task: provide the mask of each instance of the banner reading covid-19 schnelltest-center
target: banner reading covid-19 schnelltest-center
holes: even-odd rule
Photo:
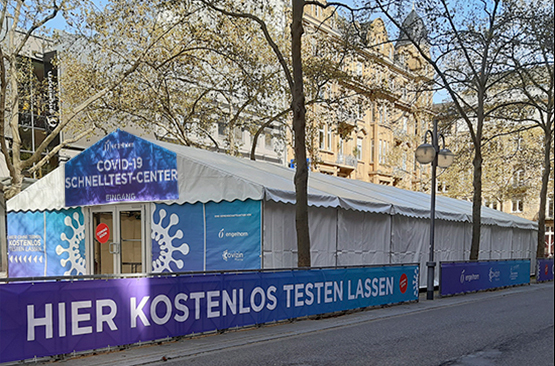
[[[0,286],[0,362],[5,362],[117,346],[221,329],[259,324],[304,316],[418,300],[418,265],[394,266],[312,270],[211,274],[170,277],[100,280],[84,280],[69,282],[13,283]]]

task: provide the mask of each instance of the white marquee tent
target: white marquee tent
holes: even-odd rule
[[[427,194],[316,173],[311,173],[309,179],[309,210],[312,266],[319,266],[403,263],[419,263],[424,270],[429,254],[429,222],[430,198]],[[253,199],[263,202],[262,268],[296,267],[295,196],[293,181],[294,170],[269,163],[251,161],[222,154],[156,141],[148,141],[177,153],[179,200],[165,203],[186,204]],[[537,223],[498,211],[482,207],[482,232],[479,259],[498,259],[535,258]],[[437,262],[468,260],[471,240],[472,203],[438,196],[436,208],[435,258]],[[64,185],[64,167],[62,166],[10,200],[7,205],[8,212],[57,210],[65,208]],[[421,276],[421,285],[425,284],[425,276]]]

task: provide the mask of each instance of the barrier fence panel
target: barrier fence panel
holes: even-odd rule
[[[264,323],[306,316],[401,302],[418,300],[419,268],[417,264],[405,265],[332,269],[292,270],[268,272],[211,273],[158,277],[23,283],[7,283],[0,286],[0,362],[4,362],[76,352],[155,340],[184,335]]]
[[[440,262],[440,295],[445,296],[503,287],[521,285],[530,283],[530,259],[524,259],[520,260],[505,260],[450,262]]]
[[[536,282],[554,281],[554,267],[553,269],[554,262],[554,258],[548,259],[538,259],[537,261]]]

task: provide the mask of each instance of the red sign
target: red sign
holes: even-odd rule
[[[408,280],[407,275],[403,273],[401,277],[400,276],[400,280],[399,284],[401,293],[403,294],[406,292],[408,285]]]
[[[102,244],[106,243],[109,239],[110,235],[110,231],[108,226],[104,223],[100,223],[96,228],[95,235],[96,239]]]

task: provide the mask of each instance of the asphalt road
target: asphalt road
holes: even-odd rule
[[[167,365],[289,365],[293,366],[316,365],[498,365],[512,366],[535,365],[554,365],[554,299],[553,286],[546,286],[535,291],[511,293],[456,305],[431,309],[327,329],[208,352],[157,363]]]

